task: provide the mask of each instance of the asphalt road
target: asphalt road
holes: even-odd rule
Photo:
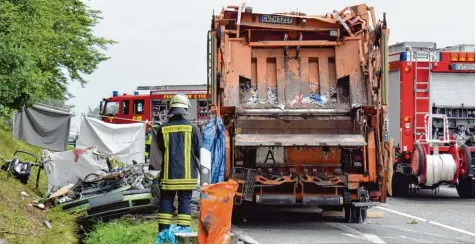
[[[368,210],[370,215],[379,216],[373,218],[369,217],[363,224],[349,224],[342,222],[340,217],[324,217],[315,210],[299,210],[279,208],[275,209],[267,207],[254,208],[254,213],[249,215],[245,222],[235,222],[236,226],[259,243],[384,243],[402,243],[406,244],[413,243],[438,243],[445,244],[466,243],[475,244],[475,199],[462,199],[457,196],[456,189],[446,186],[442,186],[437,194],[428,190],[420,190],[414,196],[406,198],[388,198],[386,203]]]

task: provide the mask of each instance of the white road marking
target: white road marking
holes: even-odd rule
[[[232,230],[239,238],[241,240],[245,243],[250,244],[259,244],[259,242],[255,240],[255,239],[248,235],[242,230],[236,226],[234,225],[232,225]]]
[[[444,187],[440,187],[439,189],[445,191],[454,192],[452,193],[457,193],[457,192],[456,188],[453,189]]]
[[[375,207],[377,208],[403,216],[417,220],[427,223],[442,227],[448,229],[458,232],[475,237],[476,237],[475,233],[470,232],[468,231],[453,227],[433,221],[418,217],[408,214],[394,210],[388,208],[380,207]]]
[[[385,244],[385,241],[384,241],[376,235],[372,234],[363,234],[366,238],[367,240],[373,242],[371,243],[381,244]]]
[[[341,234],[352,238],[359,239],[367,241],[365,238],[357,235],[346,233],[341,233]]]
[[[418,239],[408,237],[404,235],[400,235],[402,238],[414,241],[420,243],[429,243],[429,242]]]
[[[345,233],[341,233],[341,234],[352,237],[357,238],[364,240],[369,241],[376,244],[385,244],[385,243],[382,239],[377,236],[373,234],[366,234],[361,232],[357,230],[342,224],[336,223],[325,223],[327,224],[334,227],[346,232],[349,232],[350,234]]]
[[[374,224],[368,224],[367,226],[375,227],[379,228],[386,227],[403,232],[413,233],[421,235],[431,236],[435,236],[441,238],[441,239],[445,239],[445,237],[439,234],[431,233],[427,232],[417,231],[400,227],[390,225]]]

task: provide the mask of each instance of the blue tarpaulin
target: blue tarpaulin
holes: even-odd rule
[[[221,118],[217,116],[216,118],[212,118],[203,128],[202,131],[203,147],[211,152],[212,159],[211,160],[211,183],[213,184],[225,181],[225,167],[226,163],[225,152],[225,132],[224,125]]]
[[[165,229],[159,233],[158,234],[156,240],[156,244],[178,244],[178,242],[175,238],[175,234],[178,233],[189,233],[193,232],[191,228],[189,227],[179,226],[172,224],[169,229]]]

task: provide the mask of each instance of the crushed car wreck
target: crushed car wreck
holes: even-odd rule
[[[44,151],[43,162],[48,180],[48,189],[51,194],[44,202],[46,207],[61,204],[64,211],[71,212],[86,210],[86,214],[83,218],[88,218],[100,217],[101,219],[110,218],[129,213],[150,213],[157,209],[157,200],[151,195],[151,188],[154,178],[160,172],[146,170],[148,166],[133,161],[133,165],[125,165],[117,163],[111,158],[99,153],[95,147],[89,147],[70,151],[53,153],[47,150]]]

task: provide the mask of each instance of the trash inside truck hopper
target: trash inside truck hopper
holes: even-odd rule
[[[240,184],[235,205],[250,202],[266,205],[315,205],[325,210],[344,210],[347,222],[361,222],[365,219],[367,208],[386,201],[387,167],[393,155],[387,128],[388,122],[388,30],[384,13],[382,20],[377,20],[372,8],[365,5],[352,6],[320,16],[297,12],[268,14],[254,13],[251,7],[243,5],[229,6],[212,18],[211,29],[208,33],[208,84],[211,95],[210,106],[212,113],[221,117],[225,123],[226,149],[226,179],[236,179]]]

